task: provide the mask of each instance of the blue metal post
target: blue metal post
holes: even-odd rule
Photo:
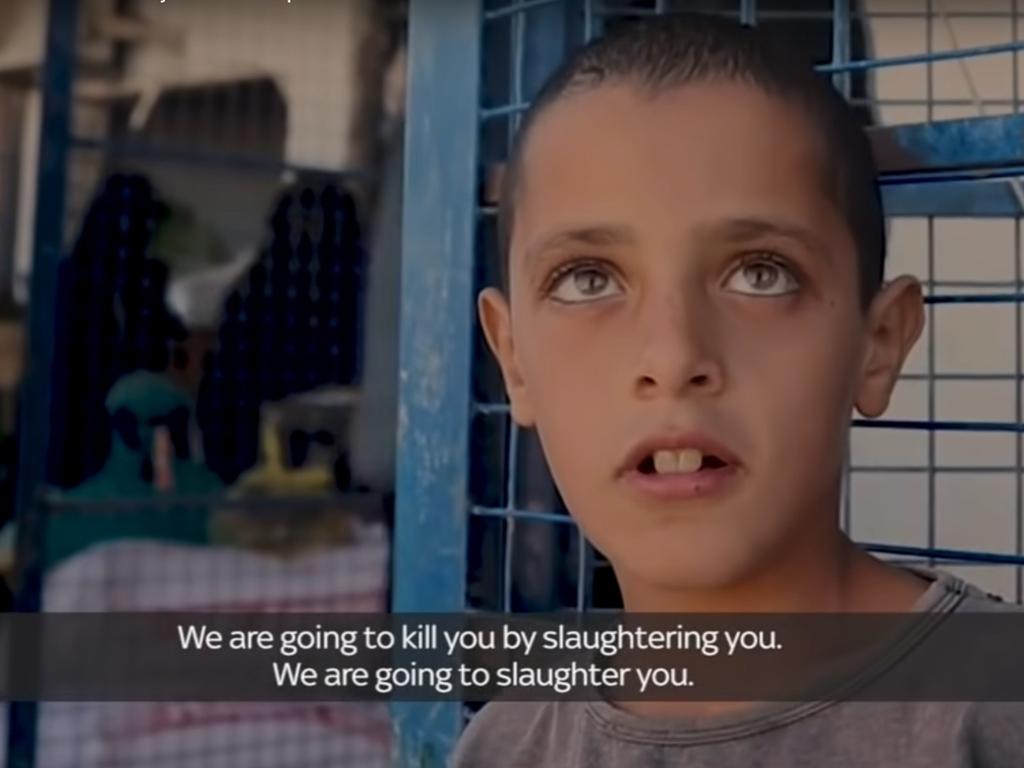
[[[62,256],[68,148],[71,122],[72,95],[78,3],[74,0],[50,0],[47,25],[46,56],[42,80],[42,120],[34,233],[34,253],[31,277],[28,328],[28,357],[21,399],[19,472],[16,505],[20,537],[17,609],[38,610],[41,575],[33,548],[31,511],[37,492],[46,480],[50,449],[51,375],[54,351],[57,275]],[[8,768],[28,768],[35,763],[37,707],[36,702],[12,702],[8,715]]]
[[[1010,217],[1019,215],[1020,206],[1009,185],[1002,179],[984,181],[977,170],[1019,166],[1024,164],[1024,115],[1007,115],[873,128],[869,130],[882,176],[886,213],[890,216],[943,216]],[[915,171],[948,173],[948,180],[891,184],[890,182]],[[963,178],[954,177],[959,170]]]
[[[515,66],[521,67],[522,74],[523,98],[530,100],[543,83],[562,62],[572,50],[584,42],[583,28],[585,16],[582,0],[565,0],[563,2],[542,6],[531,11],[525,31],[523,49]]]
[[[756,6],[756,0],[740,0],[740,22],[747,25],[752,25],[756,23],[756,17],[757,13]]]
[[[841,67],[850,61],[850,28],[851,24],[849,0],[833,0],[833,25],[832,64],[836,67]],[[849,71],[841,70],[833,75],[833,86],[849,100],[851,94],[851,79]]]
[[[469,476],[469,444],[474,297],[474,236],[476,216],[477,156],[482,11],[479,0],[411,0],[408,95],[403,230],[402,291],[393,611],[398,612],[460,612],[464,609]],[[461,730],[461,705],[455,702],[393,704],[396,766],[442,766]]]
[[[34,232],[34,255],[32,267],[28,335],[28,360],[23,387],[18,494],[18,512],[24,513],[40,486],[45,482],[49,454],[51,373],[53,361],[57,270],[62,257],[68,149],[70,131],[75,34],[78,4],[73,0],[50,0],[49,17],[47,28],[47,55],[43,78],[43,108]]]

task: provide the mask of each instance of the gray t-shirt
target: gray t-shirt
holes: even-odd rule
[[[636,766],[640,768],[923,768],[1024,768],[1024,703],[839,702],[781,703],[752,706],[743,713],[696,718],[655,719],[633,714],[605,702],[528,702],[491,701],[470,721],[453,755],[452,768],[603,768],[607,766]],[[1003,603],[948,573],[933,570],[913,569],[933,582],[912,610],[938,613],[1019,610],[1019,606]]]

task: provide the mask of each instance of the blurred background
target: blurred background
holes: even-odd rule
[[[0,6],[0,511],[4,522],[0,559],[9,609],[59,611],[179,610],[384,611],[388,607],[396,386],[406,4],[365,0],[241,1],[13,0]],[[228,753],[237,765],[386,765],[391,741],[387,707],[363,705],[175,708],[43,704],[12,707],[9,757],[14,765],[223,764]],[[378,278],[369,285],[371,253]]]
[[[944,567],[1013,602],[1024,592],[1022,229],[1024,0],[25,0],[3,0],[0,13],[0,602],[5,610],[517,611],[616,609],[621,603],[611,566],[582,538],[557,495],[534,435],[511,425],[500,379],[472,318],[475,292],[500,281],[494,221],[496,182],[523,112],[544,79],[573,47],[620,24],[654,14],[697,9],[767,26],[808,52],[870,127],[880,160],[890,231],[890,274],[915,273],[928,293],[928,326],[884,419],[853,429],[841,522],[852,537],[885,558]],[[0,742],[11,766],[440,766],[476,704],[447,703],[274,705],[14,704]]]

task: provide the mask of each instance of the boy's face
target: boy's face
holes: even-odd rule
[[[837,497],[849,419],[854,405],[870,417],[881,413],[922,321],[919,289],[909,278],[886,286],[867,313],[859,303],[857,255],[848,229],[827,191],[823,144],[798,109],[742,83],[686,85],[651,97],[627,84],[605,85],[554,103],[535,123],[525,151],[512,234],[509,299],[490,289],[480,296],[480,310],[486,336],[500,360],[516,422],[537,428],[551,470],[567,505],[593,543],[611,560],[627,593],[642,588],[711,588],[727,586],[766,566],[835,537]]]

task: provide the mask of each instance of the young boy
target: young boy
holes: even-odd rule
[[[885,411],[902,366],[923,327],[921,286],[909,276],[883,283],[885,232],[872,152],[845,102],[819,75],[755,30],[708,16],[649,19],[583,48],[553,76],[528,113],[509,164],[501,210],[501,230],[508,271],[508,296],[489,288],[478,299],[482,327],[501,366],[515,422],[536,429],[558,488],[586,536],[613,564],[629,612],[935,612],[997,610],[1006,607],[946,573],[892,567],[859,550],[838,527],[843,458],[852,411],[874,418]],[[901,703],[781,704],[720,707],[681,702],[633,704],[491,702],[469,725],[456,751],[454,766],[687,766],[717,768],[764,766],[981,766],[1024,766],[1024,710],[1014,705]]]

